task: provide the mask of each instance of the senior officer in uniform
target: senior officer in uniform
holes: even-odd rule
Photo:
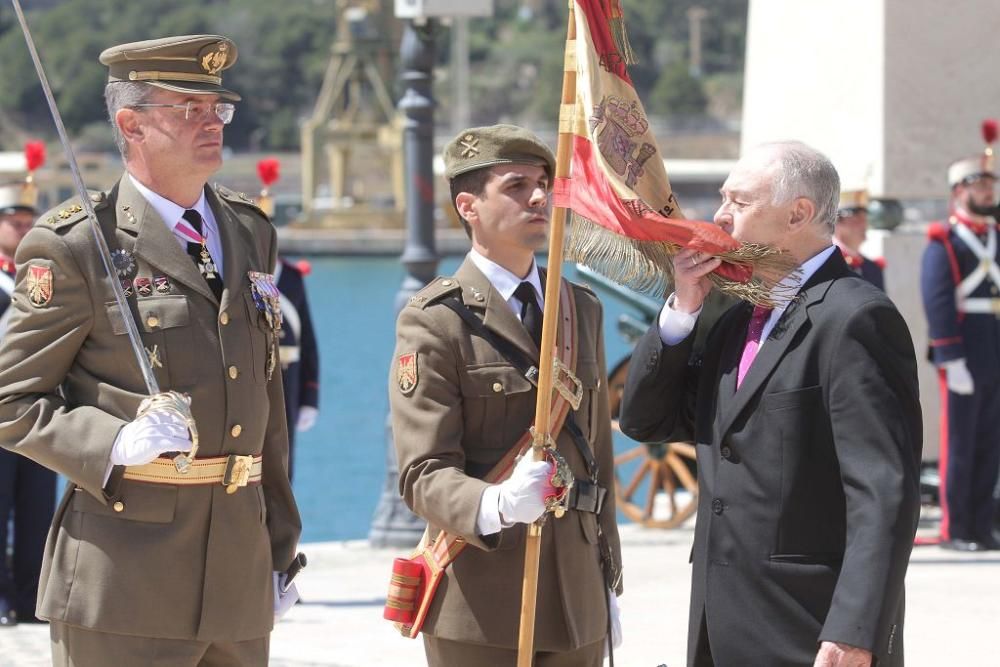
[[[535,415],[536,391],[511,360],[520,354],[538,363],[545,274],[534,262],[534,253],[546,245],[554,158],[549,149],[531,133],[515,126],[501,125],[464,130],[444,148],[444,159],[454,205],[472,239],[472,250],[453,277],[436,279],[413,298],[400,314],[389,392],[402,495],[410,509],[429,522],[432,536],[440,529],[459,535],[468,544],[448,569],[422,629],[429,665],[515,665],[526,527],[544,513],[542,495],[550,470],[549,464],[523,457],[508,480],[492,485],[482,479],[525,434]],[[567,426],[557,433],[557,446],[579,480],[593,479],[607,492],[602,505],[578,503],[561,518],[549,518],[542,536],[534,664],[540,667],[601,665],[609,623],[608,605],[621,593],[619,545],[613,491],[613,458],[602,330],[602,306],[594,294],[580,285],[569,285],[576,308],[577,375],[582,385],[584,399],[572,416],[580,438],[574,443]],[[467,310],[487,332],[477,335],[445,301]],[[599,544],[606,544],[608,577],[603,573]]]
[[[160,388],[189,393],[201,443],[190,474],[182,476],[164,454],[192,448],[184,421],[160,410],[135,418],[146,389],[82,207],[72,200],[43,216],[17,249],[18,273],[9,332],[0,350],[0,444],[66,476],[71,481],[54,518],[47,544],[36,613],[51,622],[53,662],[58,665],[133,665],[157,663],[175,665],[266,665],[272,622],[294,595],[276,596],[275,573],[291,565],[301,524],[286,472],[287,436],[282,393],[269,276],[276,262],[276,233],[264,214],[245,198],[205,182],[221,165],[222,131],[240,97],[221,86],[221,72],[236,60],[236,46],[224,36],[192,35],[125,44],[104,51],[99,59],[111,70],[104,97],[127,172],[110,192],[90,195]]]
[[[802,143],[790,142],[760,145],[742,158],[725,182],[715,221],[740,241],[765,244],[786,250],[799,267],[778,289],[795,299],[771,309],[741,304],[730,309],[712,328],[701,359],[691,359],[691,348],[700,308],[712,285],[706,277],[720,261],[685,249],[674,257],[676,287],[660,317],[636,347],[627,379],[620,422],[624,433],[643,442],[662,440],[680,419],[693,425],[698,452],[699,504],[692,557],[693,570],[688,652],[688,665],[815,665],[824,667],[903,664],[903,583],[919,513],[920,412],[914,351],[907,325],[884,293],[852,273],[832,243],[840,178],[827,158]]]
[[[885,290],[883,264],[880,260],[872,260],[861,254],[860,249],[866,238],[868,227],[868,192],[864,190],[841,191],[833,237],[834,244],[840,249],[849,268],[860,276],[880,289]]]
[[[943,518],[941,535],[944,547],[966,552],[1000,548],[992,532],[995,501],[993,495],[1000,468],[1000,253],[995,218],[974,211],[995,206],[996,175],[991,154],[959,160],[950,166],[947,179],[951,188],[951,213],[947,224],[934,223],[929,229],[930,240],[922,259],[921,286],[928,327],[929,358],[940,370],[945,390],[941,409],[942,435],[940,446]]]
[[[0,449],[0,627],[12,627],[19,622],[37,622],[34,611],[46,534],[55,508],[56,476],[53,472],[28,459]],[[17,246],[33,224],[37,213],[34,202],[37,191],[22,181],[0,186],[0,338],[2,338],[11,311],[9,307],[14,288],[15,265],[13,259]],[[9,518],[13,525],[13,550],[12,567],[8,567],[6,555]]]

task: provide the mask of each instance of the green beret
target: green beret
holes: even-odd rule
[[[100,62],[109,67],[109,82],[126,81],[143,82],[172,91],[196,94],[214,94],[231,101],[238,101],[242,98],[236,93],[223,88],[221,72],[234,64],[237,58],[237,48],[230,39],[217,35],[186,35],[129,43],[112,47],[102,52],[99,57]]]
[[[459,175],[475,170],[502,164],[529,164],[545,167],[550,178],[555,174],[555,158],[551,150],[536,136],[523,128],[512,125],[500,124],[491,126],[470,128],[462,131],[445,146],[443,153],[446,178],[450,180]]]

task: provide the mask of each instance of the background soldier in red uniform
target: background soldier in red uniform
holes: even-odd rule
[[[834,242],[840,249],[849,268],[857,273],[863,278],[881,289],[885,289],[883,272],[884,264],[880,261],[872,260],[861,254],[860,248],[866,238],[868,226],[868,192],[864,190],[848,190],[841,192],[833,238]]]

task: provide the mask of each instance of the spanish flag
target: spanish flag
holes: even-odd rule
[[[570,177],[555,179],[554,204],[572,211],[566,257],[584,263],[618,282],[642,291],[662,291],[671,278],[669,257],[684,246],[723,259],[723,263],[710,277],[721,289],[754,302],[766,302],[768,289],[788,270],[786,259],[775,249],[739,243],[714,223],[685,220],[670,184],[659,148],[626,67],[634,62],[626,34],[620,0],[573,0],[575,20],[567,40],[565,58],[567,76],[575,75],[576,103],[564,104],[560,111],[559,133],[571,135]]]

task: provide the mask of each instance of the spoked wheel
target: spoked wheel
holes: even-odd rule
[[[655,443],[640,444],[615,457],[615,491],[618,506],[629,519],[644,526],[654,528],[676,528],[695,513],[697,507],[698,489],[696,475],[696,447],[687,442]],[[630,358],[625,358],[609,374],[609,398],[613,429],[620,431],[618,420],[622,396]]]

